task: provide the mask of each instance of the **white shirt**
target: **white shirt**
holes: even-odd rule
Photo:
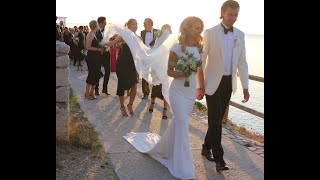
[[[148,44],[153,40],[153,29],[152,27],[151,32],[146,32],[145,41],[145,45],[149,47],[149,48],[153,48]]]
[[[223,29],[222,28],[222,32],[224,35],[224,55],[225,59],[224,60],[225,64],[224,71],[224,75],[230,75],[232,74],[231,69],[232,61],[232,57],[234,45],[234,33],[229,31],[226,35],[223,31]]]
[[[102,37],[103,39],[104,37],[104,32],[101,32],[102,28],[99,28],[99,32],[101,33]]]

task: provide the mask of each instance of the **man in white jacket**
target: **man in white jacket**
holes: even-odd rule
[[[221,23],[209,29],[205,30],[204,34],[203,43],[204,44],[202,57],[203,63],[205,87],[205,93],[208,110],[208,130],[203,145],[202,154],[210,161],[215,161],[217,170],[227,170],[229,169],[224,160],[223,157],[224,152],[221,143],[222,119],[231,97],[231,93],[234,94],[237,88],[237,70],[238,70],[243,90],[244,99],[243,103],[248,101],[250,96],[248,89],[248,83],[249,79],[245,48],[244,33],[233,26],[237,19],[240,7],[237,1],[231,0],[226,0],[221,7]]]

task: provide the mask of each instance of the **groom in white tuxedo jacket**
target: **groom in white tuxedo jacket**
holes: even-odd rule
[[[238,2],[232,0],[228,0],[221,6],[221,23],[211,28],[204,31],[203,45],[204,44],[202,57],[203,63],[205,87],[205,93],[208,110],[208,129],[203,146],[202,153],[207,159],[216,163],[216,170],[227,170],[229,169],[224,160],[223,157],[224,152],[221,143],[222,119],[225,111],[230,101],[231,93],[235,94],[237,87],[237,70],[238,70],[243,90],[244,98],[243,102],[247,102],[250,96],[248,90],[248,82],[249,78],[248,71],[248,66],[246,60],[244,33],[233,26],[238,17],[239,9],[240,8]]]

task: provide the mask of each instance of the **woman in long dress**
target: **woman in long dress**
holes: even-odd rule
[[[170,50],[167,72],[168,76],[173,77],[169,87],[169,100],[173,115],[173,119],[164,133],[162,137],[153,133],[128,133],[124,138],[136,148],[140,152],[149,154],[152,157],[168,168],[170,172],[174,177],[182,179],[194,179],[195,172],[193,159],[189,144],[189,117],[193,109],[195,98],[202,99],[204,94],[204,87],[203,72],[201,67],[197,68],[197,73],[189,76],[189,87],[184,86],[185,79],[187,76],[185,73],[176,71],[172,65],[172,62],[178,60],[176,59],[182,56],[186,57],[186,53],[193,53],[195,58],[200,61],[200,54],[202,51],[202,47],[201,43],[202,39],[201,34],[204,28],[203,21],[197,17],[189,17],[184,19],[180,27],[179,43],[173,45]]]

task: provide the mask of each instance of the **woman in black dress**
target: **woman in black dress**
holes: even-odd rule
[[[100,67],[99,54],[101,54],[104,50],[99,43],[96,37],[95,36],[96,32],[98,29],[98,25],[97,21],[93,20],[89,23],[89,26],[91,30],[88,34],[86,38],[86,48],[88,51],[86,59],[86,61],[88,68],[88,75],[86,81],[86,87],[85,98],[89,99],[90,100],[97,99],[94,95],[95,84],[96,84],[103,75],[101,71],[100,72]]]
[[[129,103],[127,106],[128,110],[131,115],[134,115],[132,106],[136,96],[138,77],[139,77],[135,67],[134,61],[129,47],[126,43],[122,38],[121,36],[118,36],[115,40],[107,43],[108,46],[112,46],[116,44],[122,43],[122,44],[119,48],[118,56],[116,64],[116,73],[118,80],[117,94],[119,97],[121,108],[120,108],[123,116],[128,116],[124,104],[124,94],[125,90],[129,90],[130,88],[130,98]],[[127,22],[127,26],[132,32],[136,33],[137,29],[137,22],[135,19],[131,19]]]

